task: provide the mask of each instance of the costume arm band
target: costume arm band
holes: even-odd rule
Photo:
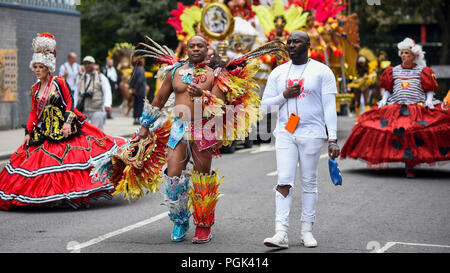
[[[328,139],[337,139],[337,122],[336,101],[336,94],[334,93],[329,93],[325,94],[322,94],[322,101],[324,112],[324,118],[328,133]]]
[[[161,109],[157,107],[151,105],[148,100],[144,97],[144,108],[141,119],[141,125],[147,128],[151,128],[155,122],[161,115]]]

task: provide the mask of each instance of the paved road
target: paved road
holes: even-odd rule
[[[162,194],[153,194],[131,203],[116,196],[111,200],[101,200],[93,201],[90,208],[78,210],[47,208],[18,209],[7,212],[0,211],[0,252],[155,252],[257,253],[274,252],[262,244],[263,239],[274,234],[274,186],[276,181],[274,144],[263,144],[249,149],[239,149],[233,154],[226,154],[214,161],[213,165],[225,179],[221,187],[222,196],[218,204],[212,242],[204,245],[195,245],[190,242],[195,228],[190,229],[185,242],[173,243],[169,239],[172,225],[167,216],[167,207],[160,205],[163,199]],[[361,252],[365,253],[377,250],[381,252],[450,252],[450,164],[431,168],[422,168],[418,170],[416,179],[405,179],[403,169],[392,169],[379,171],[369,170],[362,162],[351,160],[339,161],[344,180],[343,185],[336,187],[330,182],[327,166],[327,158],[324,154],[320,160],[319,171],[319,197],[317,217],[314,234],[320,245],[313,250],[300,246],[300,211],[301,205],[299,187],[294,190],[289,237],[291,248],[277,251],[298,253]],[[344,142],[354,121],[347,117],[339,117],[339,139]],[[78,244],[81,248],[76,251],[69,248]]]

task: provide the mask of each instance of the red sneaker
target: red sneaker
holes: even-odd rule
[[[192,240],[193,243],[195,243],[199,244],[206,243],[210,241],[212,237],[211,231],[211,227],[201,227],[197,226],[195,232],[195,234]]]

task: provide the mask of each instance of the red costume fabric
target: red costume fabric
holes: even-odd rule
[[[114,150],[117,145],[121,146],[126,143],[125,139],[108,136],[99,129],[88,122],[83,122],[85,118],[77,109],[73,108],[72,97],[63,78],[57,77],[54,81],[57,90],[50,95],[45,108],[51,112],[44,112],[39,118],[37,112],[39,83],[32,88],[32,109],[29,116],[26,132],[37,137],[38,141],[24,148],[20,146],[13,154],[5,167],[0,173],[0,208],[6,210],[18,206],[69,205],[75,208],[79,207],[82,203],[88,205],[91,198],[102,196],[109,197],[114,188],[110,183],[91,183],[90,172],[92,168],[91,161],[107,156],[107,152]],[[62,123],[70,121],[72,130],[77,129],[76,133],[67,138],[60,138]]]
[[[388,104],[380,108],[376,105],[371,110],[366,112],[358,118],[357,122],[342,149],[341,154],[342,159],[349,157],[363,160],[368,163],[369,167],[378,168],[387,167],[390,162],[403,162],[408,167],[413,167],[423,163],[432,164],[438,161],[450,160],[450,111],[442,110],[440,103],[434,103],[434,109],[429,109],[421,103],[402,104],[394,102],[390,104],[388,99]],[[389,67],[383,73],[380,80],[380,86],[394,94],[398,92],[409,92],[407,86],[396,83],[393,74],[393,68]],[[433,71],[426,66],[420,74],[420,81],[422,92],[438,90]],[[419,99],[424,101],[425,97]]]
[[[424,67],[421,73],[420,79],[421,81],[422,87],[425,92],[428,91],[434,91],[438,89],[438,84],[435,78],[434,73],[432,69],[428,67]],[[379,85],[382,89],[383,88],[392,93],[393,91],[394,82],[393,71],[393,67],[389,67],[385,69],[380,77],[380,81]]]

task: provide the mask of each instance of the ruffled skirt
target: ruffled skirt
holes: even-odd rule
[[[419,104],[400,105],[402,104],[393,104],[379,108],[375,106],[369,111],[360,116],[350,135],[341,150],[341,158],[347,158],[360,159],[368,163],[369,167],[376,168],[381,168],[388,167],[390,163],[397,162],[403,163],[408,167],[412,167],[423,163],[430,164],[440,161],[450,160],[450,111],[441,110],[441,104],[436,104],[433,111]]]
[[[6,210],[16,206],[40,206],[69,205],[76,208],[83,204],[88,205],[91,198],[104,197],[110,197],[114,187],[109,183],[92,183],[90,173],[92,167],[91,160],[95,160],[108,155],[108,151],[112,151],[117,147],[125,144],[127,140],[120,138],[114,138],[105,134],[95,126],[85,122],[83,126],[83,134],[57,143],[46,141],[37,146],[30,146],[25,149],[20,146],[14,153],[5,167],[0,173],[0,208]]]

